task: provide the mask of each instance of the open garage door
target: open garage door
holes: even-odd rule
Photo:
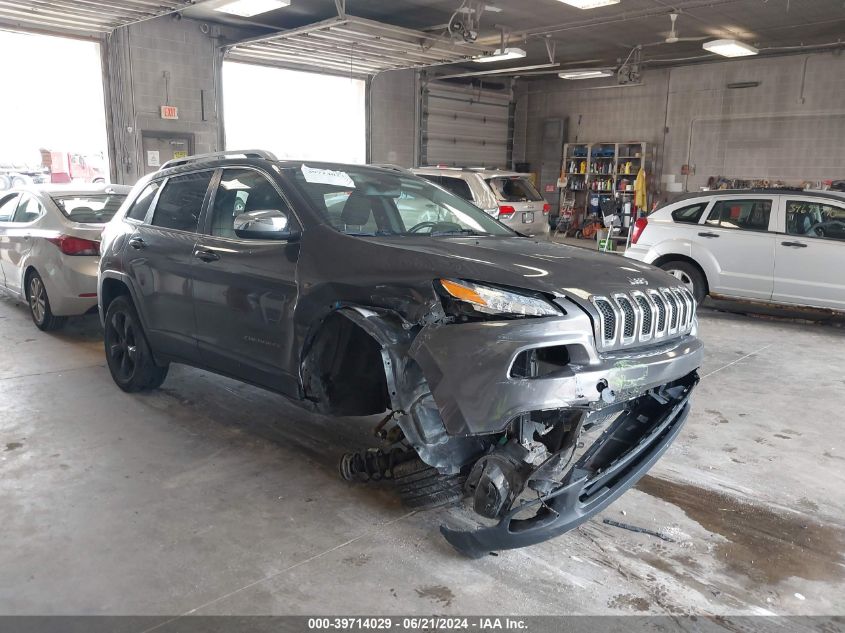
[[[512,150],[512,92],[509,86],[500,83],[497,88],[488,88],[441,81],[428,81],[423,83],[420,158],[420,165],[446,164],[452,166],[509,168]]]
[[[356,163],[366,163],[366,85],[364,80],[226,61],[223,65],[223,95],[227,149],[260,148],[270,150],[280,158],[316,160]]]
[[[6,79],[0,108],[0,190],[14,186],[38,183],[107,182],[109,178],[106,123],[103,94],[103,78],[99,44],[89,41],[0,30],[0,59],[4,60]]]

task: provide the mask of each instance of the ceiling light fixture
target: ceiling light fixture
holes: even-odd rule
[[[473,58],[473,61],[480,63],[484,63],[518,59],[526,57],[526,51],[519,48],[505,48],[504,50],[500,49],[489,55],[482,56]]]
[[[243,17],[250,17],[285,7],[290,6],[290,0],[235,0],[215,8],[214,10],[220,12]]]
[[[585,79],[589,79],[613,76],[613,72],[606,69],[595,69],[593,70],[579,70],[562,72],[558,74],[559,78],[570,80]]]
[[[612,5],[620,3],[620,0],[559,0],[562,2],[580,9],[589,9]]]
[[[730,39],[722,39],[704,42],[702,48],[712,53],[727,57],[737,57],[754,55],[758,54],[758,49],[754,47],[739,41]]]

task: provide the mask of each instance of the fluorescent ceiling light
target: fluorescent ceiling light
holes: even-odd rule
[[[605,69],[597,69],[593,70],[584,70],[568,71],[559,73],[558,76],[563,79],[573,80],[580,79],[589,79],[613,76],[613,72]]]
[[[285,7],[290,5],[290,0],[235,0],[215,8],[216,11],[244,17],[250,17]]]
[[[473,61],[483,63],[509,60],[522,58],[526,57],[526,51],[519,48],[505,48],[503,52],[501,49],[496,50],[493,54],[473,58]]]
[[[559,0],[565,3],[580,9],[591,9],[620,3],[620,0]]]
[[[713,53],[727,57],[736,57],[756,55],[759,50],[754,47],[739,41],[730,39],[721,39],[703,43],[703,49]]]

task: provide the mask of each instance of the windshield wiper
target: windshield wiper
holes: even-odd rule
[[[482,236],[486,236],[491,234],[484,232],[480,232],[470,229],[456,229],[452,230],[436,231],[428,234],[433,237],[438,236],[459,235]]]

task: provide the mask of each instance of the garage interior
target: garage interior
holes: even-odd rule
[[[338,460],[349,449],[375,445],[372,429],[381,416],[340,420],[308,414],[268,391],[186,366],[173,367],[163,388],[149,393],[124,394],[109,379],[98,315],[90,314],[49,335],[33,328],[26,303],[2,295],[0,306],[0,502],[5,546],[0,554],[0,615],[221,615],[668,615],[667,627],[688,616],[729,618],[748,616],[845,616],[845,427],[845,363],[842,315],[782,314],[752,305],[728,306],[708,300],[698,311],[699,333],[707,351],[690,418],[676,442],[637,486],[581,527],[544,543],[471,561],[460,557],[440,536],[439,525],[472,526],[475,517],[461,504],[423,512],[405,509],[387,485],[359,486],[338,477]],[[2,0],[0,31],[65,38],[99,45],[109,183],[131,185],[172,158],[252,146],[289,158],[414,167],[429,165],[500,168],[529,173],[556,215],[572,194],[577,217],[589,204],[567,168],[567,147],[639,143],[648,148],[649,207],[722,183],[823,189],[845,178],[845,6],[841,0],[625,0],[586,10],[562,0],[266,0],[270,10],[252,14],[228,0]],[[702,48],[710,40],[739,40],[756,54],[730,59]],[[474,58],[512,49],[517,58],[480,64]],[[24,65],[3,79],[8,91],[27,69]],[[595,241],[564,238],[559,241],[595,250]],[[52,115],[72,127],[75,122],[57,106]],[[595,72],[587,79],[565,79],[566,72]]]

